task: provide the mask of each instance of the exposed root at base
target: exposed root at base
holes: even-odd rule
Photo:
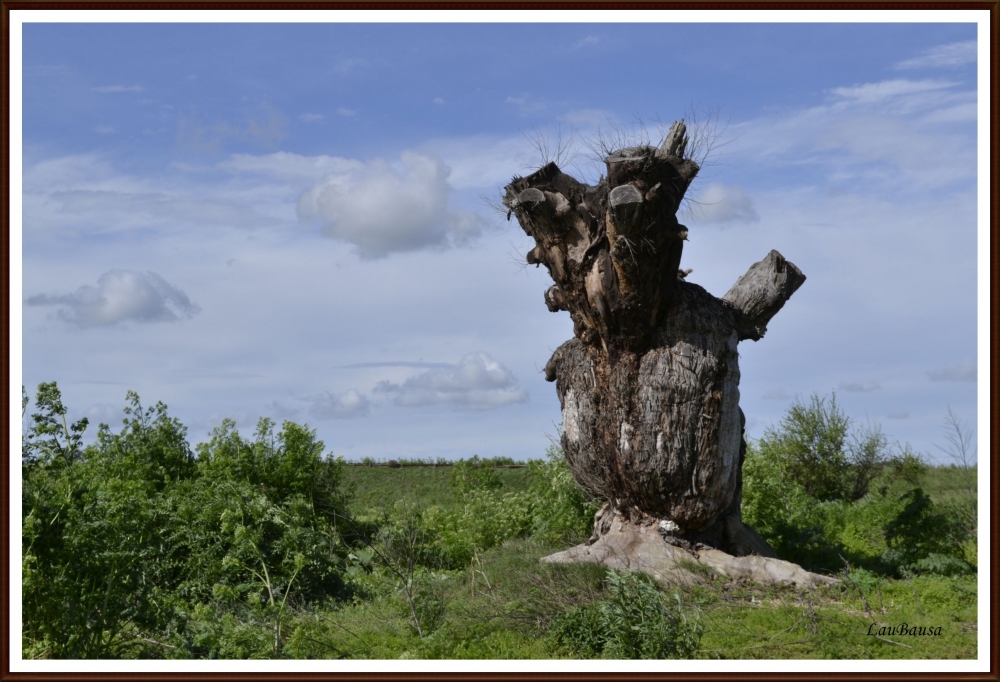
[[[840,583],[838,579],[809,572],[796,564],[778,559],[756,532],[741,524],[742,531],[729,521],[726,536],[738,541],[742,549],[751,550],[739,557],[699,542],[693,542],[671,535],[669,523],[664,524],[652,518],[630,520],[617,511],[602,510],[595,522],[595,536],[585,543],[543,558],[543,562],[562,563],[595,562],[620,570],[640,570],[660,581],[687,585],[699,582],[698,576],[684,565],[693,562],[706,566],[732,579],[744,579],[763,584],[792,584],[801,587]],[[769,556],[753,553],[753,546],[763,549]]]

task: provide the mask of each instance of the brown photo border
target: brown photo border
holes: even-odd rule
[[[998,666],[998,525],[997,515],[992,513],[990,542],[992,597],[990,605],[990,631],[989,672],[969,673],[717,673],[549,673],[527,672],[480,673],[469,672],[397,673],[378,672],[170,673],[131,672],[125,673],[30,673],[10,671],[10,615],[7,606],[10,594],[9,481],[10,398],[7,390],[10,379],[10,153],[10,12],[20,10],[143,10],[290,10],[299,9],[326,10],[459,10],[690,10],[978,10],[990,12],[990,61],[994,83],[1000,76],[998,65],[998,20],[1000,1],[883,0],[879,2],[782,1],[636,1],[610,2],[603,0],[472,2],[465,0],[446,1],[344,2],[289,0],[190,1],[0,0],[0,208],[0,364],[4,388],[0,393],[0,419],[2,423],[2,472],[0,478],[2,577],[0,600],[4,605],[0,627],[0,680],[143,680],[285,680],[416,680],[474,680],[482,682],[506,680],[541,680],[553,682],[565,680],[687,680],[711,681],[746,680],[875,680],[894,681],[925,680],[1000,681]],[[989,443],[991,512],[998,510],[999,467],[997,390],[1000,359],[997,318],[1000,247],[998,243],[998,95],[995,86],[989,91],[990,144],[990,281],[989,294],[991,415]]]

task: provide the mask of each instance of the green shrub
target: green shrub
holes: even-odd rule
[[[271,421],[261,420],[254,441],[241,438],[229,420],[213,432],[210,442],[199,446],[197,462],[188,444],[186,429],[169,415],[163,403],[144,409],[135,393],[128,392],[123,425],[118,434],[102,423],[95,442],[81,451],[78,445],[86,423],[58,429],[66,412],[55,384],[41,384],[32,426],[23,443],[22,540],[24,645],[31,655],[62,658],[262,655],[261,642],[268,642],[266,656],[279,655],[291,607],[340,592],[344,549],[337,526],[344,521],[339,462],[322,459],[323,445],[308,428],[287,422],[276,436]]]
[[[963,544],[967,537],[959,518],[937,511],[933,502],[919,487],[903,495],[900,499],[904,506],[896,517],[885,526],[885,536],[888,547],[884,555],[885,563],[900,573],[919,572],[918,565],[927,569],[946,566],[942,559],[932,559],[933,556],[950,557],[962,564]],[[954,571],[953,567],[944,570]]]
[[[590,498],[578,485],[569,468],[561,448],[552,445],[547,451],[545,460],[532,461],[529,465],[532,481],[529,491],[533,501],[533,518],[532,532],[542,538],[553,541],[579,542],[592,533],[594,516],[600,505],[599,501]]]
[[[648,576],[637,572],[610,571],[607,575],[607,597],[584,607],[574,609],[556,619],[549,631],[559,644],[582,656],[627,659],[655,659],[692,658],[697,652],[704,626],[698,610],[685,611],[679,594],[674,593],[672,602],[659,590]]]
[[[462,459],[455,463],[451,472],[450,483],[461,496],[473,491],[496,490],[503,486],[492,464],[480,459],[477,455],[469,459]]]

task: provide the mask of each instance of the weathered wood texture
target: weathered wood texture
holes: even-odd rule
[[[536,244],[526,257],[529,263],[546,266],[555,283],[544,296],[550,311],[569,310],[576,337],[562,345],[545,366],[546,379],[555,382],[563,413],[563,446],[571,468],[581,485],[627,517],[651,516],[667,521],[677,542],[734,550],[743,537],[739,513],[742,461],[745,449],[739,398],[738,341],[762,338],[767,324],[806,277],[775,250],[749,270],[721,300],[684,279],[679,267],[688,229],[677,221],[676,211],[699,166],[684,156],[687,138],[683,122],[678,122],[659,148],[645,146],[623,149],[606,157],[607,175],[594,187],[582,184],[551,163],[526,178],[515,177],[505,189],[504,202]]]

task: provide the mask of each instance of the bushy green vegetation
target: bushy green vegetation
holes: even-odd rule
[[[975,489],[952,487],[966,480],[954,467],[930,467],[907,447],[891,446],[879,427],[868,424],[854,430],[832,396],[829,400],[813,395],[808,403],[795,402],[778,428],[769,428],[760,440],[749,443],[743,474],[743,519],[759,531],[782,557],[812,570],[833,573],[852,565],[896,578],[921,573],[961,574],[973,572],[976,561],[975,518]],[[934,487],[937,501],[925,492],[925,487]]]
[[[444,467],[413,461],[394,466],[349,466],[324,454],[324,446],[306,426],[261,420],[248,438],[227,420],[192,449],[185,429],[161,404],[146,408],[129,392],[124,423],[117,432],[101,424],[94,444],[81,446],[86,420],[70,425],[56,384],[41,384],[22,444],[24,656],[40,658],[539,658],[974,657],[976,609],[975,540],[967,514],[967,479],[958,467],[929,467],[904,450],[873,449],[864,461],[850,448],[873,430],[856,433],[834,411],[835,401],[815,400],[788,413],[804,417],[802,429],[793,419],[750,446],[745,469],[744,514],[786,558],[842,576],[842,584],[808,591],[742,584],[704,570],[694,586],[660,586],[641,574],[612,572],[599,565],[540,564],[539,558],[587,538],[597,504],[580,492],[558,448],[518,469],[508,460],[473,457]],[[943,627],[944,635],[919,641],[867,636],[871,623],[901,623]],[[841,483],[821,486],[797,475],[796,463],[814,456],[830,459]],[[857,497],[858,471],[867,460],[878,464],[864,495]],[[844,431],[841,438],[818,432],[826,428]]]

